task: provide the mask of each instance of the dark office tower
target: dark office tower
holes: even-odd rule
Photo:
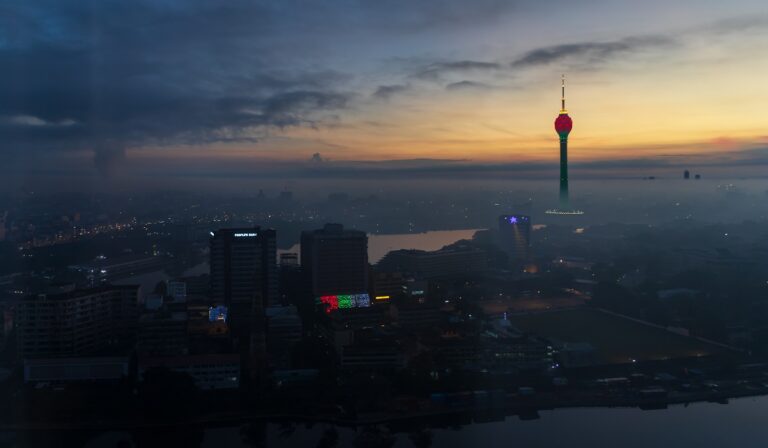
[[[323,229],[303,232],[301,238],[301,266],[311,284],[312,293],[316,297],[333,295],[356,294],[368,293],[368,270],[367,237],[365,232],[354,230],[345,230],[341,224],[326,224]]]
[[[240,336],[247,335],[254,319],[259,320],[263,318],[264,308],[277,302],[277,285],[276,234],[273,229],[245,228],[221,229],[211,233],[210,244],[211,292],[213,301],[228,308],[227,319],[233,334]]]
[[[503,249],[509,256],[512,263],[521,263],[527,261],[530,256],[530,247],[531,221],[529,216],[521,215],[503,215],[499,217],[499,239]]]
[[[570,210],[569,198],[568,175],[568,136],[572,129],[573,123],[565,107],[565,77],[563,74],[562,84],[561,110],[555,122],[555,128],[560,140],[560,188],[559,192],[560,206],[560,211],[565,211]]]
[[[690,174],[689,170],[685,170],[683,176],[684,179],[690,179]]]

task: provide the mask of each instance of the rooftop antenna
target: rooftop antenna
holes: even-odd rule
[[[565,106],[565,74],[563,74],[561,79],[562,81],[562,87],[561,106],[561,113],[567,113]]]

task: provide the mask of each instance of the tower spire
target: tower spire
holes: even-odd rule
[[[561,80],[562,78],[562,86],[561,107],[561,114],[566,113],[567,113],[567,111],[565,107],[565,74],[563,74]]]

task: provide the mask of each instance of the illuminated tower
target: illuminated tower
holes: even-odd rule
[[[499,239],[502,245],[502,249],[509,255],[511,263],[522,264],[529,261],[530,255],[531,243],[530,239],[531,233],[531,222],[529,216],[521,215],[500,215],[498,221]]]
[[[572,129],[573,123],[565,107],[565,75],[562,75],[562,82],[561,110],[554,123],[556,132],[558,133],[560,140],[560,188],[559,192],[560,208],[561,212],[570,210],[569,199],[568,174],[568,156],[567,152],[568,136]]]

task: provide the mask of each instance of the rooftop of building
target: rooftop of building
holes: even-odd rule
[[[186,322],[188,319],[188,313],[183,311],[158,311],[160,312],[147,313],[140,315],[139,321],[145,323],[155,321],[159,321]]]
[[[139,358],[139,365],[144,366],[156,366],[179,367],[193,365],[209,365],[236,364],[240,364],[240,355],[237,353],[212,353],[210,354],[196,354],[173,356],[143,356]]]
[[[130,254],[128,255],[122,255],[114,257],[110,257],[100,256],[92,261],[71,266],[73,269],[82,269],[107,268],[111,266],[116,266],[135,263],[143,261],[152,261],[156,260],[159,261],[165,257],[143,254]]]
[[[346,228],[341,224],[335,223],[327,223],[320,229],[310,230],[302,232],[302,235],[332,236],[367,236],[366,232],[354,229],[350,229]]]
[[[260,233],[275,232],[275,230],[270,228],[263,228],[259,226],[255,226],[251,227],[243,227],[223,228],[211,231],[211,237],[219,234],[226,235],[231,235],[243,233],[243,234]]]
[[[141,287],[138,285],[105,285],[91,288],[68,290],[46,294],[39,294],[26,296],[24,300],[63,300],[94,295],[107,292],[116,291],[137,291]]]

